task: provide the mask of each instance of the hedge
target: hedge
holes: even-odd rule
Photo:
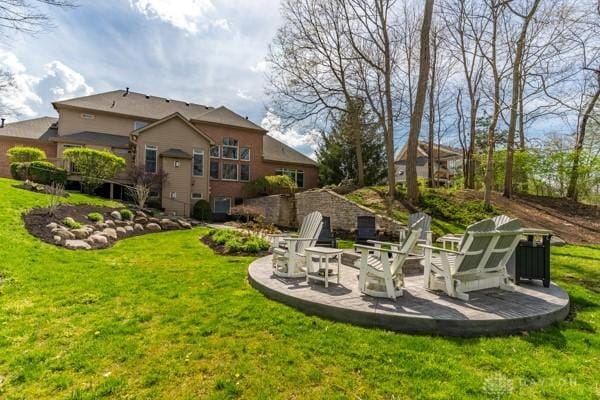
[[[37,183],[48,185],[55,183],[64,185],[67,179],[67,173],[65,169],[57,167],[49,161],[34,161],[33,162],[11,163],[10,168],[11,174],[14,179],[23,180],[30,180]]]
[[[210,205],[207,200],[199,200],[193,205],[192,215],[196,220],[203,221],[207,221],[211,219],[212,213]]]
[[[42,150],[38,148],[32,147],[21,146],[17,146],[9,149],[6,153],[11,163],[19,163],[37,161],[46,160],[46,153]]]
[[[243,188],[244,195],[250,197],[279,194],[286,194],[293,193],[298,189],[296,184],[288,175],[277,175],[273,176],[268,176],[262,177],[250,182],[246,183]]]

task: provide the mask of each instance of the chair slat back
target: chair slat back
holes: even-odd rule
[[[505,215],[500,215],[492,218],[492,219],[494,222],[496,227],[498,227],[511,221],[511,219],[509,216]]]
[[[312,238],[315,240],[309,241],[298,241],[296,245],[296,253],[303,253],[304,249],[308,247],[314,246],[318,238],[322,228],[323,223],[322,220],[322,215],[319,211],[314,211],[306,216],[303,220],[301,228],[299,234],[298,238]]]
[[[458,255],[456,259],[453,273],[471,273],[476,271],[485,262],[490,244],[494,239],[496,235],[494,222],[490,219],[486,219],[478,222],[467,227],[459,248],[462,255]]]
[[[330,222],[330,217],[328,216],[323,216],[322,219],[323,225],[320,233],[318,238],[318,242],[326,242],[331,241],[333,235],[332,234]]]
[[[409,232],[406,239],[402,244],[399,250],[402,254],[394,254],[392,263],[390,267],[392,276],[396,273],[398,269],[402,267],[411,250],[415,247],[420,237],[425,220],[423,217],[412,224],[409,228]]]
[[[431,216],[423,212],[414,213],[409,215],[408,219],[408,223],[409,227],[413,225],[416,222],[422,219],[423,220],[421,232],[419,239],[422,241],[427,239],[427,232],[431,230]]]
[[[517,218],[506,222],[496,227],[496,233],[498,237],[491,247],[489,256],[482,268],[485,271],[490,271],[500,269],[506,267],[506,263],[514,251],[521,236],[521,223]]]

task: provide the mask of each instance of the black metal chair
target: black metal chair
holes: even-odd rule
[[[357,219],[356,238],[355,243],[364,245],[368,244],[369,240],[379,240],[379,232],[376,225],[376,220],[374,216],[358,216]]]
[[[337,240],[332,230],[331,231],[330,217],[324,215],[322,219],[323,223],[322,228],[318,239],[316,245],[322,247],[326,247],[337,248]]]

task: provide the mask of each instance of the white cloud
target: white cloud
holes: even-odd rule
[[[52,61],[43,66],[43,73],[38,76],[30,74],[14,53],[0,49],[0,70],[7,72],[11,76],[13,84],[4,90],[0,99],[0,110],[10,119],[34,117],[39,114],[41,110],[47,110],[49,105],[52,101],[61,99],[89,95],[95,90],[85,82],[85,78],[80,74],[58,60]]]
[[[236,93],[236,96],[244,100],[251,101],[255,101],[255,98],[246,91],[241,89],[238,89]]]
[[[175,1],[169,0],[130,0],[130,6],[135,10],[139,12],[149,19],[159,19],[175,27],[193,34],[198,32],[203,29],[218,29],[226,31],[230,31],[230,25],[227,19],[214,17],[216,9],[211,0],[179,0]]]
[[[260,61],[253,66],[249,67],[252,72],[266,72],[268,68],[269,64],[267,61],[263,60],[261,61]]]
[[[319,143],[320,135],[318,131],[314,129],[307,131],[303,133],[299,133],[296,129],[292,128],[286,129],[283,131],[281,119],[271,112],[267,112],[261,123],[262,127],[267,130],[269,135],[293,148],[297,149],[311,158],[316,159],[316,154],[315,153]]]

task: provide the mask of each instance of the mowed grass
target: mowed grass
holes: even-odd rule
[[[588,399],[600,397],[600,312],[600,247],[564,247],[553,250],[553,277],[571,293],[576,313],[571,320],[543,331],[509,337],[464,339],[408,335],[356,327],[308,316],[264,297],[248,285],[245,271],[252,258],[216,256],[197,239],[207,231],[202,229],[147,235],[124,240],[109,249],[91,252],[65,250],[37,241],[24,230],[20,214],[30,207],[46,205],[48,197],[11,188],[14,181],[0,180],[0,399],[99,399],[103,398],[152,399],[240,398],[255,399],[368,399],[557,398]],[[75,195],[68,202],[102,202],[96,199]]]

